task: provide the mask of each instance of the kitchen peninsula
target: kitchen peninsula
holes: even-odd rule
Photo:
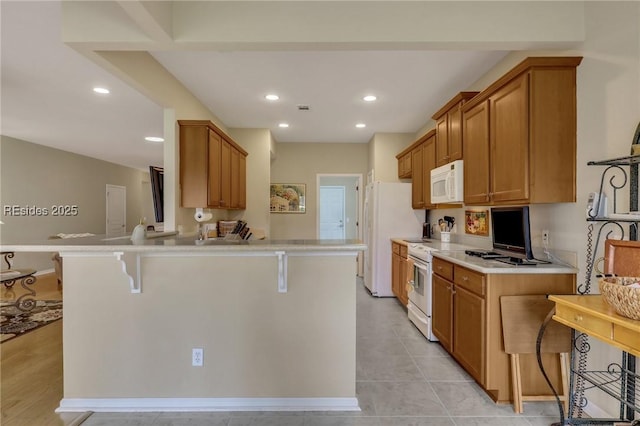
[[[358,241],[329,240],[247,241],[195,240],[191,237],[165,236],[134,244],[126,238],[112,239],[97,236],[70,240],[51,240],[41,244],[3,245],[3,251],[60,252],[64,263],[63,299],[64,397],[57,411],[178,411],[219,410],[358,410],[355,386],[356,368],[355,257],[367,247]],[[192,366],[192,350],[203,349],[202,366]]]

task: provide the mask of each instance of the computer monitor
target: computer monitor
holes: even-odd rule
[[[518,207],[497,207],[491,209],[491,220],[493,247],[495,251],[511,254],[523,256],[527,259],[534,259],[531,246],[529,214],[529,206],[520,206]]]

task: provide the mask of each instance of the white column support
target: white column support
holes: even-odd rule
[[[113,252],[117,259],[121,262],[123,271],[128,278],[131,291],[132,294],[141,294],[141,254],[138,252]]]

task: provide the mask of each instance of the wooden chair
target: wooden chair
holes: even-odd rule
[[[505,352],[510,355],[513,405],[516,413],[523,413],[523,401],[542,401],[555,400],[554,395],[523,395],[519,354],[536,354],[536,343],[539,330],[546,316],[554,308],[554,303],[548,300],[545,295],[521,295],[519,296],[504,296],[500,297],[504,344]],[[541,346],[541,353],[559,353],[562,383],[559,397],[567,411],[569,400],[568,380],[569,354],[571,348],[571,329],[552,320],[547,326]]]
[[[614,274],[620,276],[640,276],[640,241],[633,241],[605,239],[604,273],[609,274]]]

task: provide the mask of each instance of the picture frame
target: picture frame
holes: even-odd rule
[[[306,198],[306,184],[290,183],[270,183],[270,213],[306,213],[306,206],[305,202]]]
[[[468,234],[483,236],[489,236],[489,210],[476,211],[466,210],[465,213],[465,233]]]

